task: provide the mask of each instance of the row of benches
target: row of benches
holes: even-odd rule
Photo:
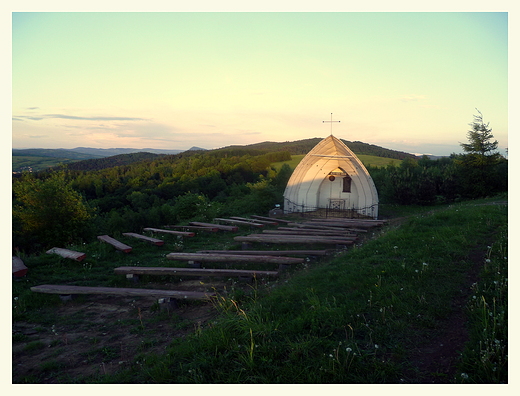
[[[256,277],[277,277],[279,272],[292,264],[302,263],[305,259],[294,257],[284,257],[288,255],[320,256],[327,254],[328,250],[268,251],[254,251],[250,250],[234,251],[223,251],[207,250],[194,253],[170,253],[166,257],[172,260],[188,261],[190,268],[164,267],[119,267],[114,269],[115,273],[126,275],[128,279],[138,280],[139,275],[207,276],[229,277],[233,276],[250,279]],[[346,231],[339,235],[335,232],[326,232],[332,228],[337,230],[346,226],[346,224],[323,224],[318,223],[303,225],[282,220],[272,221],[272,219],[257,216],[254,221],[238,217],[229,219],[219,218],[215,220],[235,225],[227,225],[193,222],[188,226],[170,226],[166,228],[188,228],[209,231],[235,231],[239,229],[236,225],[249,225],[256,228],[261,228],[265,225],[276,225],[281,222],[288,226],[293,226],[292,230],[286,229],[279,233],[272,231],[267,231],[263,234],[255,234],[244,237],[235,237],[235,241],[250,242],[277,243],[291,243],[302,242],[308,239],[325,244],[347,245],[354,243],[355,235]],[[159,303],[166,303],[175,305],[177,299],[206,300],[211,298],[215,294],[200,292],[122,288],[94,287],[59,285],[41,285],[30,288],[33,292],[59,294],[63,297],[78,294],[106,294],[128,296],[151,296],[159,298]],[[242,270],[232,269],[215,269],[201,268],[201,263],[222,262],[271,263],[279,265],[278,271]],[[128,253],[133,249],[108,235],[97,236],[99,240],[110,244],[118,250]],[[85,257],[79,252],[75,255],[65,249],[54,248],[47,253],[54,253],[80,261]],[[166,233],[186,237],[194,237],[194,232],[179,231],[149,228],[143,230],[159,233]],[[162,240],[134,233],[124,233],[123,235],[142,239],[159,246],[165,244]],[[372,226],[376,226],[376,222],[363,224],[363,230]],[[301,228],[312,228],[313,232],[302,232]],[[348,226],[352,227],[356,222],[349,222]]]
[[[237,277],[248,280],[260,277],[277,277],[280,271],[292,264],[298,264],[304,262],[304,258],[292,257],[285,257],[289,252],[263,251],[249,252],[231,251],[205,251],[196,253],[170,253],[166,257],[171,260],[187,261],[190,267],[186,268],[168,267],[140,267],[128,266],[115,268],[114,273],[126,275],[127,279],[138,281],[140,275],[201,276],[224,277]],[[160,305],[176,307],[178,299],[193,300],[209,300],[215,293],[194,292],[166,290],[127,288],[94,287],[65,285],[41,285],[30,288],[34,292],[53,294],[59,294],[63,299],[67,299],[76,294],[97,294],[127,296],[134,296],[157,297]],[[201,263],[217,262],[279,264],[279,271],[274,271],[201,268]],[[327,251],[292,251],[297,255],[325,255]],[[103,237],[104,242],[111,241]],[[274,255],[279,253],[283,255]]]

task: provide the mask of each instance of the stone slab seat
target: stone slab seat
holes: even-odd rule
[[[186,276],[208,276],[227,277],[231,276],[242,277],[258,277],[269,276],[274,277],[278,276],[278,272],[276,271],[241,270],[231,269],[213,269],[191,268],[156,267],[140,267],[128,266],[126,267],[119,267],[114,269],[115,274],[136,275],[163,275]]]
[[[172,298],[180,300],[208,300],[216,294],[210,293],[187,291],[164,290],[152,289],[124,288],[102,287],[94,287],[63,285],[41,285],[37,286],[31,287],[31,291],[41,293],[65,295],[88,294],[113,295],[126,296],[138,296],[164,298]]]

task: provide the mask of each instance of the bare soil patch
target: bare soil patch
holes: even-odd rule
[[[13,383],[42,383],[49,384],[82,382],[86,377],[113,374],[119,369],[127,366],[142,354],[162,354],[174,339],[185,337],[203,327],[218,314],[211,302],[181,302],[175,310],[160,309],[155,298],[88,295],[74,298],[50,309],[55,322],[35,323],[19,322],[13,323],[13,340],[12,361]],[[174,289],[200,291],[217,290],[224,294],[226,289],[241,287],[247,292],[249,287],[247,283],[193,280],[176,283]],[[159,285],[147,284],[146,287],[166,288],[164,284]]]

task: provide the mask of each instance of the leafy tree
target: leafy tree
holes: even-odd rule
[[[16,199],[13,214],[20,222],[22,230],[17,230],[19,234],[44,247],[68,244],[80,239],[88,228],[88,222],[93,216],[93,212],[83,200],[82,196],[71,187],[70,183],[65,180],[64,172],[55,172],[46,179],[36,179],[30,176],[25,177],[13,184],[13,191]]]

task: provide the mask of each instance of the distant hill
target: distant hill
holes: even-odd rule
[[[91,153],[82,152],[75,149],[67,150],[69,149],[46,149],[36,148],[34,149],[12,149],[12,155],[15,156],[32,157],[30,156],[39,157],[44,157],[61,158],[75,160],[81,160],[95,158],[99,158],[103,157],[102,155]]]
[[[157,158],[166,155],[164,154],[157,154],[146,152],[136,152],[138,153],[121,154],[108,157],[84,160],[67,164],[67,170],[86,171],[99,170],[119,166],[129,165],[137,162],[157,159]]]
[[[245,146],[228,146],[235,148],[244,148],[262,150],[270,152],[279,151],[287,151],[294,155],[306,154],[324,138],[311,138],[302,140],[289,142],[265,142],[253,144]],[[357,141],[353,142],[341,139],[356,155],[369,155],[388,158],[392,158],[402,160],[406,158],[417,158],[414,154],[388,149],[378,146]]]
[[[126,165],[135,162],[144,160],[153,159],[158,155],[173,155],[188,151],[200,151],[205,149],[195,146],[187,150],[173,150],[145,148],[146,149],[119,148],[101,149],[97,148],[79,147],[72,149],[45,149],[41,148],[21,149],[12,149],[12,169],[14,173],[25,171],[39,171],[59,166],[61,164],[67,164],[69,169],[76,170],[97,170],[115,166]]]
[[[97,157],[108,157],[123,154],[142,153],[144,152],[156,154],[177,154],[182,152],[185,150],[152,149],[154,148],[135,149],[133,148],[116,148],[102,149],[98,148],[79,147],[71,150],[75,152],[93,155]]]
[[[165,155],[193,155],[195,151],[222,152],[232,155],[242,155],[247,152],[254,156],[272,152],[286,151],[293,155],[299,155],[306,154],[323,139],[321,138],[312,138],[295,141],[277,142],[264,142],[247,145],[234,145],[212,150],[208,150],[195,146],[187,150],[147,149],[118,148],[102,149],[97,148],[79,147],[72,149],[13,149],[13,171],[18,172],[25,170],[38,171],[64,164],[71,170],[84,171],[99,170],[117,166],[129,165],[136,162],[152,160]],[[414,154],[388,149],[378,146],[357,141],[342,141],[357,155],[364,155],[402,160],[406,158],[418,158]]]

